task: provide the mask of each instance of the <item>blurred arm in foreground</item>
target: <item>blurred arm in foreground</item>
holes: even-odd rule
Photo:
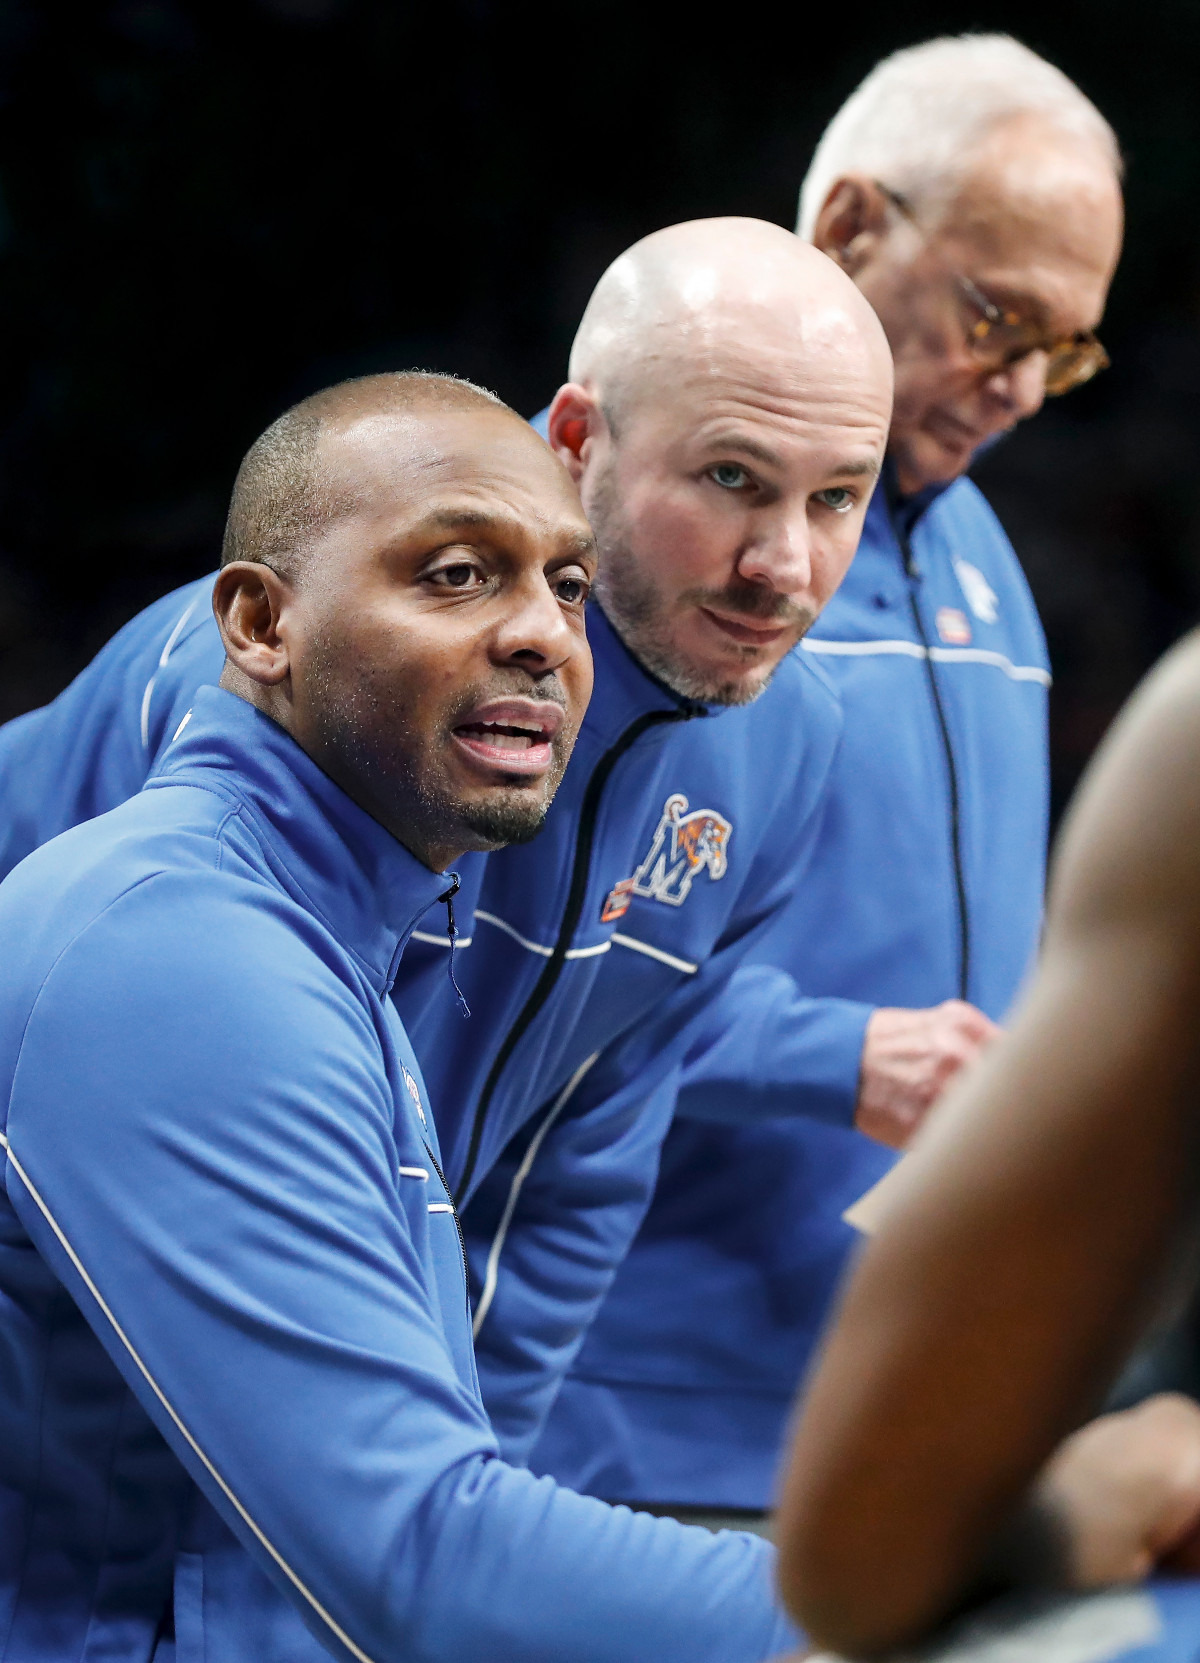
[[[1067,826],[1059,853],[1042,966],[1011,1034],[951,1091],[894,1188],[829,1337],[796,1432],[779,1525],[784,1596],[818,1644],[873,1655],[926,1634],[975,1592],[1007,1585],[1087,1587],[1138,1576],[1188,1540],[1200,1515],[1200,1412],[1174,1397],[1076,1433],[1101,1402],[1128,1351],[1156,1313],[1196,1240],[1200,957],[1200,639],[1189,638],[1146,683],[1102,751]]]

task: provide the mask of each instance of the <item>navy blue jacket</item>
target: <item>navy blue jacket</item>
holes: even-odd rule
[[[474,1272],[481,1381],[506,1455],[527,1451],[562,1368],[645,1211],[668,1118],[642,1114],[643,1103],[680,1063],[714,996],[785,907],[803,867],[841,724],[836,700],[815,660],[792,654],[757,703],[711,713],[668,692],[632,659],[597,608],[589,610],[589,634],[596,660],[596,692],[545,830],[532,844],[460,862],[458,978],[473,1014],[464,1022],[449,991],[445,920],[417,928],[392,993],[429,1081],[450,1181],[461,1199]],[[200,686],[217,678],[223,658],[204,580],[164,600],[130,623],[58,700],[0,730],[0,833],[6,865],[46,838],[136,792]],[[814,1099],[812,1112],[846,1117],[847,1105]],[[529,1182],[516,1182],[533,1150],[537,1160]]]
[[[771,1550],[756,1538],[694,1530],[580,1498],[499,1461],[473,1366],[465,1262],[419,1065],[388,995],[410,936],[447,887],[333,784],[278,726],[230,693],[206,687],[141,795],[42,848],[0,886],[0,1141],[5,1167],[0,1209],[0,1654],[19,1663],[102,1656],[114,1663],[308,1663],[332,1655],[377,1663],[671,1659],[750,1663],[785,1648],[793,1635],[771,1598]]]
[[[844,727],[816,848],[794,900],[711,1011],[678,1075],[677,1119],[663,1150],[661,1179],[653,1207],[565,1386],[533,1464],[578,1487],[613,1498],[762,1508],[768,1504],[785,1420],[853,1238],[840,1213],[885,1170],[892,1156],[844,1127],[852,1117],[865,1024],[876,1005],[924,1007],[962,996],[1002,1021],[1036,947],[1041,919],[1047,818],[1046,651],[1035,609],[1014,552],[978,488],[964,479],[899,509],[877,491],[851,572],[803,646],[831,674],[843,705]],[[668,1081],[646,1111],[659,1120],[671,1107]],[[745,1013],[773,1009],[751,1044]],[[722,1126],[733,1102],[742,1123]]]

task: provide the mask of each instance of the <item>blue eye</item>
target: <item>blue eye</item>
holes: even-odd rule
[[[708,469],[709,477],[722,488],[729,490],[739,490],[744,488],[751,482],[747,470],[740,465],[729,463],[720,463]]]
[[[846,513],[854,506],[855,498],[853,494],[848,488],[840,487],[831,487],[816,493],[817,500],[838,514]]]

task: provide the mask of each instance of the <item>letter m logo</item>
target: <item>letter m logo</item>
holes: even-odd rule
[[[676,906],[681,905],[690,892],[693,881],[705,869],[714,881],[723,877],[727,869],[727,849],[732,830],[730,822],[714,811],[705,809],[688,811],[688,799],[677,792],[668,798],[647,855],[634,874],[633,893]]]

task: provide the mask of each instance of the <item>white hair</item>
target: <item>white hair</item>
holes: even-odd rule
[[[1122,167],[1118,143],[1110,124],[1065,74],[1012,37],[999,33],[939,37],[894,53],[875,66],[834,117],[821,138],[801,190],[797,234],[811,240],[821,208],[837,180],[849,173],[867,173],[913,201],[934,196],[944,202],[965,174],[981,142],[1002,122],[1026,114],[1040,115],[1065,134],[1096,142],[1120,178]]]

